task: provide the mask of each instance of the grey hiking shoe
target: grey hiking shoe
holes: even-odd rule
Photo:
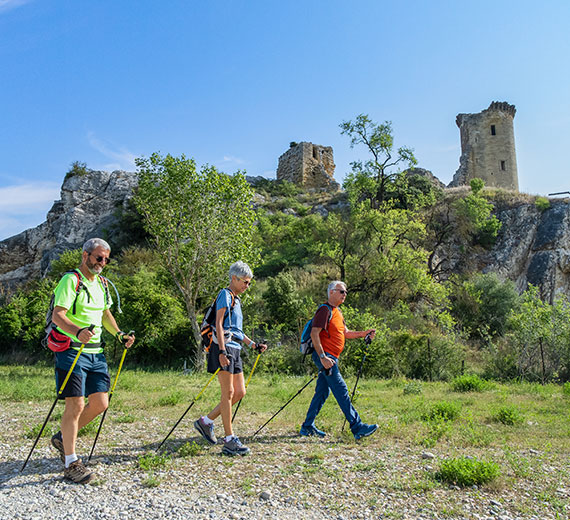
[[[234,436],[230,441],[224,441],[224,445],[222,449],[222,454],[231,456],[238,455],[246,455],[250,453],[250,449],[243,445],[239,439],[239,438]]]
[[[95,474],[84,465],[80,459],[71,463],[68,467],[64,469],[64,477],[76,483],[87,484],[95,478]]]
[[[51,437],[51,443],[52,445],[59,453],[60,458],[63,463],[65,463],[65,453],[63,444],[61,430]]]
[[[202,417],[194,422],[194,426],[196,430],[200,433],[205,440],[212,444],[217,444],[217,439],[214,433],[214,424],[207,425],[202,421]]]

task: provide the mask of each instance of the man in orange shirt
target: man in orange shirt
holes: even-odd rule
[[[338,368],[337,361],[344,347],[345,339],[362,338],[369,334],[373,340],[376,331],[372,329],[364,331],[351,331],[346,327],[343,316],[339,308],[346,298],[347,290],[345,283],[341,281],[334,281],[329,284],[327,292],[328,298],[327,303],[320,306],[313,319],[312,324],[311,337],[314,349],[312,356],[313,360],[320,371],[318,377],[314,396],[311,402],[304,422],[300,430],[300,436],[315,435],[321,437],[326,436],[325,432],[316,428],[314,422],[331,391],[349,423],[352,432],[356,440],[370,435],[377,430],[378,425],[363,423],[358,413],[352,405],[346,384]]]

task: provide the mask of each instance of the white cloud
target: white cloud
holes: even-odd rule
[[[0,0],[0,13],[19,7],[30,2],[32,0]]]
[[[125,170],[135,170],[135,158],[138,156],[123,147],[117,147],[111,143],[103,141],[90,132],[88,134],[88,139],[90,146],[99,152],[105,157],[112,160],[112,163],[108,163],[99,167],[92,167],[95,169],[101,169],[109,171],[120,169]]]
[[[246,162],[242,159],[232,156],[224,156],[223,158],[223,162],[226,163],[231,163],[240,165],[245,163]]]
[[[2,203],[0,207],[0,216],[4,217],[9,214],[14,215],[25,215],[33,213],[37,211],[39,207],[49,209],[55,200],[59,199],[60,191],[59,185],[55,183],[41,183],[14,185],[10,186],[0,187],[0,199]]]
[[[16,185],[0,187],[0,199],[2,203],[0,207],[0,240],[13,236],[27,229],[37,226],[46,220],[46,215],[55,200],[59,200],[60,190],[59,185],[55,183],[40,183]]]

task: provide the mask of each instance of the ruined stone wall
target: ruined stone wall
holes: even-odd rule
[[[290,149],[280,156],[277,171],[277,180],[285,180],[307,188],[317,188],[338,189],[338,184],[334,179],[334,173],[335,167],[332,147],[327,147],[307,142],[301,142],[291,146]]]
[[[485,181],[485,186],[496,187],[518,191],[518,177],[513,122],[516,110],[514,106],[504,102],[492,102],[488,108],[477,114],[458,114],[456,122],[460,130],[462,153],[460,159],[460,165],[449,187],[468,185],[470,180],[474,178],[480,178]]]

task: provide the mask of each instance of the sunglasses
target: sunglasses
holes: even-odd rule
[[[342,289],[338,290],[340,289],[334,289],[334,290],[339,292],[339,293],[344,295],[348,294],[348,291]]]
[[[107,264],[111,263],[111,259],[110,257],[96,256],[92,255],[92,253],[89,253],[89,256],[91,256],[99,263],[103,263]]]
[[[246,280],[243,278],[238,278],[238,280],[242,282],[247,286],[249,286],[251,284],[251,280]]]

